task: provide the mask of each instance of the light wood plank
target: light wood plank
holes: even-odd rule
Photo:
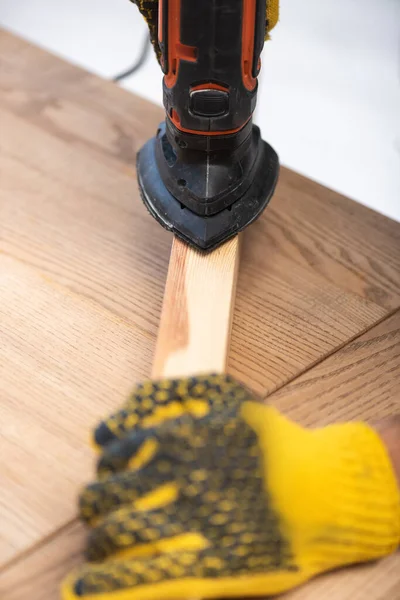
[[[153,378],[189,376],[202,373],[225,372],[227,364],[239,260],[239,237],[235,237],[210,254],[199,253],[178,239],[174,239],[173,243],[152,373]]]

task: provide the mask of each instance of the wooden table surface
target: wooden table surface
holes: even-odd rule
[[[135,171],[135,154],[162,118],[162,110],[4,31],[0,32],[0,339],[0,425],[1,429],[0,502],[0,599],[14,600],[56,600],[60,581],[71,567],[81,562],[85,533],[76,518],[76,498],[79,488],[93,476],[93,457],[87,442],[89,431],[99,418],[119,405],[136,382],[149,376],[172,239],[147,213],[139,199]],[[230,372],[305,426],[348,419],[375,419],[400,411],[400,225],[284,168],[272,205],[244,234],[229,366]],[[283,597],[292,600],[394,600],[400,598],[400,553],[376,564],[349,569],[323,577]]]

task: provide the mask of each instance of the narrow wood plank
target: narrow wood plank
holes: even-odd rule
[[[173,243],[152,373],[153,378],[189,376],[202,373],[225,372],[227,365],[238,269],[240,238],[236,237],[210,254],[200,253],[176,238]]]

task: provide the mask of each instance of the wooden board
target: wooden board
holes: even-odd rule
[[[42,543],[75,518],[75,498],[82,483],[91,478],[93,460],[87,445],[88,431],[101,416],[118,406],[136,381],[150,375],[172,239],[146,212],[140,200],[135,177],[135,152],[155,130],[162,110],[5,32],[0,32],[0,418],[2,459],[0,467],[0,565],[12,564],[22,556],[34,556]],[[263,395],[284,393],[285,386],[311,374],[311,368],[361,336],[400,306],[400,225],[283,168],[276,195],[265,215],[244,233],[228,370]],[[330,416],[321,411],[321,420],[355,416],[348,401],[341,401],[335,413],[335,395],[332,391]],[[299,417],[319,416],[318,401]],[[384,415],[395,409],[391,403],[379,406]],[[390,382],[398,381],[392,369],[387,375]],[[361,395],[356,410],[363,408]]]
[[[240,238],[236,236],[210,254],[200,253],[181,241],[175,238],[173,242],[152,372],[152,377],[180,377],[206,373],[221,373],[226,372],[236,291],[236,284],[239,264]]]
[[[287,386],[288,394],[283,390],[269,397],[268,401],[305,425],[325,424],[345,418],[367,419],[371,421],[400,410],[400,311],[320,363],[317,367]],[[57,600],[58,582],[74,567],[78,566],[83,559],[81,550],[84,546],[85,529],[75,521],[35,551],[19,560],[0,577],[0,597],[9,600],[25,600],[29,591],[31,600]],[[395,600],[400,597],[400,552],[379,562],[369,565],[358,566],[322,576],[298,589],[278,597],[284,600]],[[343,416],[345,402],[349,411]]]
[[[60,600],[60,583],[71,570],[79,566],[84,559],[83,552],[86,532],[80,524],[73,522],[62,528],[56,535],[44,540],[35,551],[21,557],[0,573],[0,598],[6,600]]]
[[[326,425],[336,421],[343,421],[364,419],[372,423],[388,416],[400,413],[400,311],[396,313],[352,342],[306,373],[297,378],[278,392],[269,396],[268,401],[290,417],[306,426],[317,426]]]

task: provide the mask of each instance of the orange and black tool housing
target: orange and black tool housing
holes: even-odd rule
[[[159,21],[158,34],[164,74],[163,89],[166,118],[154,137],[138,153],[138,178],[143,199],[150,212],[165,227],[192,245],[202,250],[211,250],[243,229],[261,214],[272,196],[278,178],[279,164],[275,151],[261,139],[259,128],[251,123],[257,97],[257,78],[260,68],[260,56],[264,42],[266,19],[266,0],[159,0]]]

